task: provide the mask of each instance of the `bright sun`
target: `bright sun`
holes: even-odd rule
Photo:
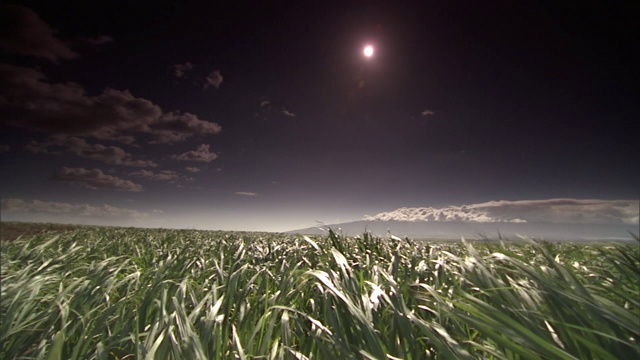
[[[370,57],[372,56],[374,52],[374,48],[371,46],[369,45],[365,47],[363,52],[366,57]]]

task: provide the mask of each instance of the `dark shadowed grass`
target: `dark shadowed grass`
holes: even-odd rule
[[[435,243],[375,238],[366,233],[361,237],[343,237],[331,232],[325,237],[197,231],[97,228],[86,227],[56,235],[42,234],[1,244],[2,282],[0,302],[0,358],[93,359],[415,359],[487,358],[492,359],[623,359],[640,357],[640,250],[638,245],[604,244],[599,245],[523,242]]]
[[[49,223],[35,223],[13,222],[0,222],[0,241],[11,241],[21,237],[31,237],[40,234],[56,234],[77,230],[83,226],[77,225],[57,224]]]

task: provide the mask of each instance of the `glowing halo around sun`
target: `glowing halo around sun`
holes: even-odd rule
[[[363,51],[363,54],[368,58],[372,57],[374,53],[374,49],[373,46],[369,45],[365,46],[365,47]]]

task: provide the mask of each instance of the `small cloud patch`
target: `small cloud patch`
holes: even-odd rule
[[[222,83],[224,78],[221,74],[220,70],[216,70],[212,72],[205,78],[205,82],[202,88],[206,89],[211,86],[215,87],[217,90],[221,85]]]
[[[208,163],[218,158],[218,155],[213,152],[209,152],[209,144],[200,144],[196,150],[189,151],[178,155],[173,155],[172,158],[182,161],[207,162]]]
[[[295,114],[291,112],[286,109],[283,108],[283,114],[289,117],[293,117],[297,116]]]
[[[193,64],[189,62],[187,62],[183,64],[176,64],[172,66],[172,70],[175,77],[181,78],[185,77],[187,72],[191,71],[193,68]]]

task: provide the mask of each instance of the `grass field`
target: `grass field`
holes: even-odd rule
[[[82,227],[29,232],[23,236],[1,244],[0,359],[480,359],[640,359],[640,249],[639,245],[518,242],[436,243],[374,238],[370,236],[344,237],[332,233],[322,237],[260,233]]]

